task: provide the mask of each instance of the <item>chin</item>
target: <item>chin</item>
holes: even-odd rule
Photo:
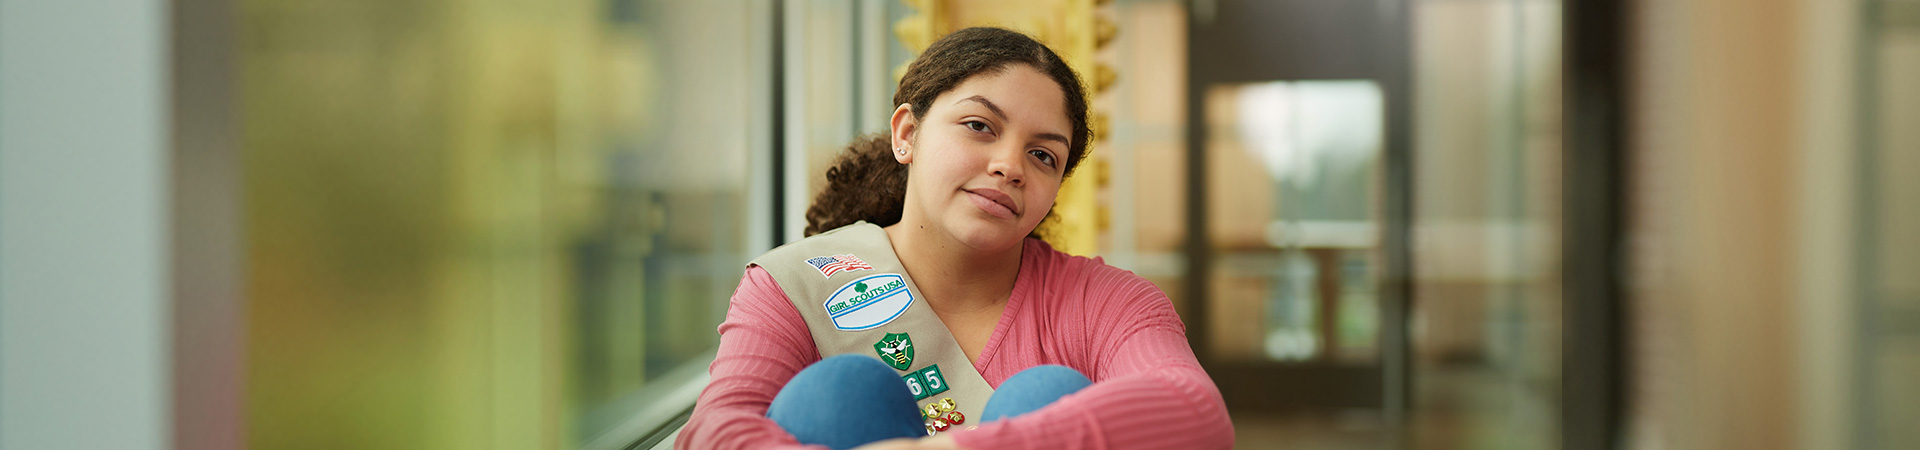
[[[976,220],[953,227],[950,231],[957,240],[973,248],[983,251],[998,251],[1019,245],[1028,234],[1019,225],[1001,222],[982,220]]]

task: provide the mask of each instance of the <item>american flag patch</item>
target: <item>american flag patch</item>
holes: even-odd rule
[[[835,274],[844,271],[873,270],[873,267],[854,255],[849,254],[845,255],[822,256],[806,259],[807,263],[815,267],[820,273],[829,278]]]

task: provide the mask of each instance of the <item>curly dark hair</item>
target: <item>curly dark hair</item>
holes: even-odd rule
[[[1063,89],[1067,116],[1073,127],[1069,151],[1065,163],[1065,174],[1070,175],[1085,156],[1091,136],[1087,95],[1078,74],[1050,48],[1026,35],[1001,28],[975,27],[953,32],[935,42],[910,65],[901,80],[893,100],[894,105],[908,104],[915,117],[925,117],[934,100],[973,76],[985,73],[1001,73],[1017,63],[1027,65],[1047,75]],[[888,226],[899,222],[903,213],[908,167],[896,161],[891,154],[889,137],[883,134],[864,136],[855,140],[827,172],[827,185],[816,197],[806,213],[808,224],[804,235],[811,236],[863,220],[881,226]],[[1054,220],[1051,211],[1043,224]]]

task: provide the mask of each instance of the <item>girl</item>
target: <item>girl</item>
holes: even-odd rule
[[[897,90],[890,134],[857,141],[827,174],[829,184],[808,211],[808,238],[773,250],[750,264],[730,304],[710,382],[675,444],[680,448],[766,448],[820,445],[832,448],[1226,448],[1234,435],[1220,394],[1196,361],[1179,320],[1165,294],[1133,273],[1056,251],[1032,234],[1049,213],[1062,182],[1087,155],[1088,103],[1079,78],[1053,51],[1023,34],[997,28],[968,28],[940,39],[910,65]]]

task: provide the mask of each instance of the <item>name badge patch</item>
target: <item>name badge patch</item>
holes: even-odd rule
[[[913,302],[913,297],[900,274],[880,274],[861,278],[842,286],[823,303],[823,307],[837,329],[843,331],[858,331],[870,329],[886,324],[901,315]]]

